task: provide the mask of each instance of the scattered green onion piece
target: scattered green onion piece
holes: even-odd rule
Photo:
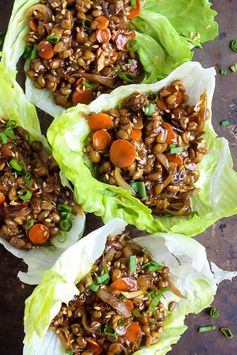
[[[129,268],[130,272],[135,272],[136,270],[137,265],[136,262],[136,257],[137,256],[133,255],[131,257],[130,255],[129,264]]]
[[[131,5],[132,9],[135,9],[137,7],[136,0],[131,0]]]
[[[169,146],[171,155],[172,154],[178,154],[182,152],[183,151],[183,147],[178,147],[172,144],[170,145]]]
[[[126,48],[131,52],[133,52],[137,51],[138,47],[139,47],[139,43],[134,39],[131,39],[133,40],[129,40],[126,44]]]
[[[146,198],[147,196],[146,187],[144,183],[145,182],[136,182],[132,181],[131,180],[130,185],[135,192],[139,194],[141,198]]]
[[[58,209],[62,216],[65,217],[65,220],[67,216],[72,213],[72,207],[66,204],[59,204],[58,207]]]
[[[142,315],[140,311],[139,310],[135,310],[132,312],[135,317],[138,318],[142,317]]]
[[[60,204],[58,207],[59,212],[61,217],[59,224],[60,229],[64,231],[68,231],[71,229],[72,225],[72,207],[68,205],[64,204]]]
[[[27,173],[23,178],[26,185],[31,186],[32,184],[31,174],[29,173]]]
[[[12,128],[11,127],[7,127],[4,131],[5,135],[12,140],[13,138],[14,140],[15,134]]]
[[[15,170],[19,172],[22,172],[24,168],[23,165],[24,164],[20,161],[17,161],[17,160],[13,158],[14,159],[11,159],[9,163],[11,167]]]
[[[0,139],[2,144],[6,144],[7,142],[7,137],[5,133],[3,132],[1,132],[0,135]]]
[[[233,72],[237,72],[237,63],[233,63],[235,64],[230,65],[229,69]]]
[[[215,325],[211,325],[209,326],[201,326],[198,328],[198,332],[200,333],[204,333],[216,330],[216,326]]]
[[[6,128],[15,128],[17,124],[18,123],[14,120],[8,120],[6,124]]]
[[[234,338],[234,334],[232,332],[229,328],[220,328],[221,333],[227,338],[230,339]]]
[[[32,60],[37,58],[37,47],[38,46],[34,45],[32,51],[31,52],[30,59],[32,59]]]
[[[53,35],[49,35],[48,34],[47,39],[50,43],[55,44],[61,39],[61,35],[57,34]]]
[[[223,68],[222,67],[219,71],[220,75],[225,75],[223,76],[227,75],[227,70]]]
[[[63,232],[62,232],[57,236],[57,241],[60,243],[64,243],[67,239],[67,233]]]
[[[31,199],[32,195],[32,192],[28,190],[20,190],[19,198],[23,200],[23,201],[27,201]]]
[[[121,79],[127,81],[129,83],[133,83],[134,81],[134,77],[128,76],[130,75],[123,72],[119,72],[118,75]]]
[[[230,125],[230,121],[226,119],[227,120],[224,120],[220,121],[220,125],[223,127],[229,126]]]
[[[50,245],[47,247],[49,251],[50,250],[52,252],[54,252],[56,250],[56,246],[54,245]]]
[[[82,84],[83,86],[91,90],[92,92],[94,89],[94,85],[89,83],[85,81],[83,81]]]
[[[162,265],[158,263],[157,262],[152,260],[153,261],[151,261],[147,263],[142,266],[142,269],[146,269],[145,268],[149,270],[147,271],[157,271],[162,269]]]
[[[152,299],[152,300],[149,306],[147,311],[148,313],[153,312],[155,308],[159,302],[162,295],[166,292],[170,290],[168,287],[165,287],[156,292],[154,291],[151,292],[150,295]]]
[[[62,231],[68,231],[70,230],[72,226],[72,222],[71,221],[62,219],[61,221],[60,219],[59,226]]]
[[[237,40],[235,39],[236,40],[231,40],[230,45],[231,50],[236,53],[237,53]]]
[[[69,355],[74,355],[74,352],[72,351],[67,351],[66,354]]]
[[[93,20],[87,18],[82,21],[82,26],[87,29],[90,30],[91,30],[91,27],[88,27],[86,24],[86,22],[90,22],[89,23]]]
[[[95,283],[93,283],[89,285],[89,289],[93,291],[93,292],[97,292],[99,290],[100,286],[94,282]]]
[[[127,297],[123,295],[122,295],[118,298],[122,301],[123,301],[127,299]]]
[[[101,274],[100,276],[96,276],[96,280],[98,284],[104,284],[110,279],[110,275],[109,275],[107,267],[103,267],[102,270]]]
[[[218,318],[219,316],[219,314],[216,308],[214,307],[211,308],[209,313],[212,318]]]
[[[3,47],[5,36],[6,34],[2,32],[0,32],[0,52],[3,48]]]
[[[104,334],[111,337],[116,337],[117,334],[115,329],[111,326],[108,324],[106,324],[104,328]]]
[[[23,54],[23,58],[26,59],[30,58],[31,57],[32,49],[33,51],[33,46],[31,45],[27,45]]]
[[[155,105],[153,103],[149,103],[146,107],[143,108],[143,111],[146,116],[152,116],[153,112],[154,114],[155,109]]]
[[[25,227],[25,229],[28,230],[34,225],[35,221],[34,219],[30,219],[26,222]]]

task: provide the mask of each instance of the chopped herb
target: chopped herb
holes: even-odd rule
[[[219,71],[220,75],[227,75],[227,70],[223,68],[222,67]]]
[[[218,313],[216,308],[214,307],[211,308],[209,313],[212,318],[218,318],[219,317],[219,313]]]
[[[221,333],[227,338],[230,339],[234,338],[234,334],[232,332],[229,328],[220,328]]]
[[[103,267],[102,270],[102,271],[100,276],[96,276],[96,280],[98,284],[104,284],[109,281],[110,277],[110,275],[109,275],[107,267]]]
[[[129,40],[126,44],[126,48],[131,52],[133,52],[137,51],[138,47],[139,47],[139,43],[134,39],[131,39],[133,40]]]
[[[204,333],[216,330],[216,326],[215,325],[211,325],[209,326],[201,326],[198,328],[198,332],[200,333]]]
[[[183,147],[178,147],[172,144],[169,145],[170,151],[170,153],[173,154],[178,154],[182,152],[183,151]]]
[[[237,53],[237,40],[235,39],[236,40],[231,40],[230,45],[231,50],[236,53]]]
[[[153,103],[149,103],[148,105],[143,108],[143,111],[146,116],[152,116],[153,112],[154,114],[155,109],[155,105]]]
[[[60,229],[64,231],[68,231],[71,229],[72,225],[72,207],[68,205],[64,204],[60,204],[58,207],[59,212],[61,217],[59,224]]]
[[[0,139],[2,144],[6,144],[7,142],[7,137],[5,133],[3,132],[1,132],[0,135]]]
[[[94,89],[94,85],[89,83],[85,81],[83,81],[82,84],[83,86],[91,90],[92,92]]]
[[[140,311],[139,310],[135,310],[132,312],[135,317],[138,318],[142,317],[142,315]]]
[[[0,52],[3,48],[3,47],[5,36],[6,34],[2,32],[0,32]]]
[[[230,125],[230,121],[226,119],[221,121],[220,120],[220,125],[223,127],[229,126]]]
[[[30,219],[26,222],[25,227],[25,229],[28,230],[34,225],[35,221],[34,219]]]
[[[147,196],[146,187],[144,183],[145,182],[136,182],[132,181],[131,183],[130,181],[130,186],[132,187],[135,192],[139,194],[141,198],[146,198]]]
[[[133,76],[129,74],[127,74],[123,72],[118,72],[118,76],[123,80],[127,81],[129,83],[133,83],[134,81],[134,76]]]
[[[64,243],[67,239],[67,233],[63,232],[65,231],[60,231],[62,232],[57,236],[57,241],[60,243]]]
[[[170,290],[168,287],[165,287],[156,292],[154,291],[153,290],[150,294],[150,298],[151,296],[152,300],[149,306],[147,311],[148,313],[153,312],[155,308],[159,302],[161,297],[163,294],[164,293]]]
[[[235,63],[233,64],[228,68],[233,72],[237,72],[237,63]]]
[[[151,261],[143,265],[142,268],[143,269],[147,268],[149,272],[150,271],[157,271],[161,270],[163,266],[155,261],[151,260],[153,261]]]
[[[26,185],[31,186],[32,184],[31,174],[29,173],[27,173],[23,178]]]
[[[59,226],[62,231],[68,231],[70,230],[72,226],[72,222],[71,221],[62,219],[61,221],[60,219]]]
[[[13,158],[14,159],[11,159],[9,163],[11,167],[15,170],[19,172],[22,172],[24,169],[23,163],[21,161],[17,161],[17,160]]]
[[[20,190],[19,193],[19,198],[23,200],[23,201],[27,201],[31,199],[32,196],[32,192],[28,190]]]
[[[92,20],[87,18],[82,21],[82,26],[87,29],[90,30],[91,30],[91,27],[87,26],[89,25]],[[88,22],[88,25],[87,24]]]
[[[8,120],[6,124],[6,128],[12,128],[12,129],[16,127],[17,123],[15,120]]]
[[[104,328],[104,334],[108,336],[115,337],[116,337],[117,334],[116,331],[111,325],[107,324],[106,324]]]
[[[95,282],[91,284],[90,284],[88,288],[94,292],[97,292],[99,290],[100,286],[96,283]]]
[[[137,7],[136,0],[131,0],[131,5],[132,9],[135,9]]]
[[[136,265],[137,267],[136,261],[136,257],[137,256],[134,255],[130,256],[129,264],[129,268],[130,272],[135,272],[136,270]]]
[[[4,133],[7,137],[11,139],[11,140],[14,139],[15,135],[15,134],[12,128],[11,127],[7,127],[4,131]]]
[[[35,59],[37,56],[37,49],[36,45],[27,45],[23,54],[23,58],[26,59],[30,58],[31,59]]]
[[[61,39],[61,35],[57,34],[53,35],[49,35],[48,34],[47,39],[50,43],[55,44]]]

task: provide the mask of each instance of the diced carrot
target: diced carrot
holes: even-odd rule
[[[166,156],[169,162],[173,162],[174,163],[178,165],[176,166],[182,166],[183,164],[183,158],[178,154],[173,154],[167,153]]]
[[[142,134],[142,133],[141,129],[132,129],[131,133],[130,134],[130,138],[134,140],[139,140],[141,138]]]
[[[36,21],[34,20],[29,20],[29,23],[28,24],[31,30],[35,32],[39,31],[38,30],[38,25]]]
[[[52,58],[54,54],[54,51],[53,46],[49,41],[43,40],[38,45],[38,50],[39,56],[43,59],[48,60]]]
[[[88,119],[88,123],[91,129],[95,131],[103,129],[108,129],[112,128],[113,124],[112,118],[109,115],[102,112],[98,113],[94,113],[90,115]]]
[[[176,139],[176,135],[172,127],[169,123],[165,122],[164,121],[163,126],[167,132],[166,139],[166,143],[169,144],[175,143]]]
[[[8,144],[3,144],[1,147],[1,153],[2,157],[6,158],[10,158],[12,155],[11,148],[10,150],[10,145]]]
[[[72,96],[72,102],[75,107],[78,103],[85,104],[89,104],[93,99],[93,92],[89,89],[77,89],[73,91]]]
[[[100,354],[102,351],[103,350],[100,344],[97,343],[96,340],[90,337],[86,338],[85,338],[88,344],[87,345],[87,349],[93,353],[96,354]]]
[[[110,38],[111,38],[111,34],[110,30],[106,28],[106,29],[103,30],[99,29],[96,31],[96,38],[99,43],[105,43],[109,42]]]
[[[28,234],[31,241],[35,244],[42,244],[46,242],[48,240],[49,236],[49,230],[45,225],[38,223],[36,224],[34,224],[29,230]]]
[[[128,299],[124,301],[125,304],[128,309],[131,310],[134,308],[134,305],[132,301]]]
[[[140,325],[136,322],[132,322],[128,327],[125,335],[128,341],[134,343],[132,342],[136,342],[139,337],[141,336],[142,332]]]
[[[93,146],[96,150],[101,151],[106,151],[109,146],[111,145],[112,141],[112,139],[110,135],[107,131],[103,130],[97,130],[93,135]]]
[[[4,203],[6,199],[4,194],[1,192],[0,193],[0,205]]]
[[[141,10],[141,0],[136,0],[136,8],[131,10],[129,15],[128,16],[129,19],[132,19],[138,16]]]
[[[99,24],[98,28],[102,30],[108,29],[107,28],[109,25],[109,19],[107,17],[103,16],[98,16],[99,17],[95,18],[95,21],[100,23]]]
[[[110,289],[112,290],[127,291],[136,291],[137,289],[137,283],[132,279],[128,277],[124,277],[126,278],[120,278],[116,280],[110,285]]]
[[[118,139],[112,143],[110,150],[110,159],[115,166],[121,168],[122,168],[126,167],[130,165],[134,162],[136,155],[136,150],[134,146],[131,143],[126,140],[122,139]]]

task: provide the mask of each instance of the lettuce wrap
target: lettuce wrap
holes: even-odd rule
[[[66,238],[60,234],[51,240],[51,246],[47,247],[41,247],[30,250],[31,251],[17,249],[4,239],[0,237],[0,243],[10,252],[16,256],[23,259],[28,266],[28,272],[24,273],[20,272],[18,275],[22,282],[32,284],[36,284],[39,282],[44,271],[50,268],[65,249],[76,242],[82,234],[84,230],[85,220],[85,214],[74,217],[72,229],[67,233]],[[28,131],[32,140],[38,140],[42,142],[45,147],[49,148],[45,137],[41,133],[40,126],[36,111],[33,105],[29,103],[19,85],[15,81],[15,72],[7,70],[0,63],[0,85],[1,89],[0,102],[0,117],[7,120],[11,119],[16,121],[18,125],[22,127]],[[61,173],[61,180],[63,185],[69,186],[66,178]]]
[[[48,130],[48,139],[52,147],[53,154],[66,176],[74,185],[77,202],[81,204],[86,212],[93,212],[106,222],[115,217],[123,218],[127,223],[135,225],[139,229],[151,232],[164,231],[175,233],[184,233],[190,237],[203,231],[219,219],[237,213],[236,195],[237,191],[237,173],[232,169],[233,164],[227,140],[217,137],[212,125],[211,119],[207,121],[204,135],[207,145],[208,153],[199,164],[200,178],[196,186],[202,188],[198,195],[191,197],[191,205],[193,213],[189,216],[177,217],[162,216],[152,217],[152,211],[139,200],[131,195],[130,191],[100,182],[94,177],[92,164],[83,149],[90,134],[90,129],[84,116],[92,112],[105,111],[118,105],[125,98],[135,92],[146,93],[155,92],[174,81],[179,79],[183,81],[190,99],[190,104],[196,104],[199,100],[201,93],[206,89],[208,100],[208,105],[210,113],[215,84],[215,72],[213,68],[203,69],[199,63],[189,62],[184,64],[171,73],[167,78],[155,84],[149,85],[131,85],[118,88],[109,95],[102,95],[88,106],[84,105],[79,105],[64,112],[61,116],[57,116]]]
[[[214,19],[217,13],[210,8],[212,4],[207,0],[184,0],[180,1],[172,0],[143,0],[141,10],[138,17],[133,20],[136,30],[137,52],[144,69],[144,82],[151,83],[163,78],[178,66],[192,58],[192,48],[195,46],[201,47],[202,43],[215,38],[218,33],[218,26]],[[15,0],[13,9],[4,45],[2,61],[5,66],[11,69],[16,69],[16,66],[26,47],[26,37],[29,31],[26,14],[31,7],[39,2],[38,0]],[[62,112],[63,108],[55,104],[51,93],[46,89],[37,89],[31,80],[27,76],[25,85],[25,89],[28,99],[38,107],[53,116]],[[27,61],[24,69],[28,69],[29,64]]]
[[[164,355],[170,350],[172,345],[176,343],[187,328],[184,322],[186,316],[190,313],[196,314],[212,304],[219,283],[225,279],[230,280],[237,275],[237,272],[227,272],[220,269],[214,264],[209,265],[204,247],[196,241],[180,234],[175,235],[163,233],[143,237],[135,238],[135,242],[147,250],[151,255],[154,261],[161,262],[169,268],[172,281],[186,298],[180,299],[168,290],[162,300],[165,307],[173,300],[178,303],[174,311],[168,315],[164,323],[164,328],[158,343],[147,348],[143,348],[133,354],[139,355],[148,354]],[[25,334],[23,354],[28,355],[34,355],[39,353],[43,355],[62,355],[66,353],[62,346],[59,338],[55,332],[48,330],[50,323],[60,310],[62,301],[67,304],[79,291],[76,285],[90,270],[94,263],[103,253],[108,235],[117,235],[124,231],[126,224],[122,219],[114,219],[101,228],[94,231],[64,252],[54,265],[52,269],[46,272],[41,282],[26,301],[24,320]]]

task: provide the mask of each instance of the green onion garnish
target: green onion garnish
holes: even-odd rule
[[[198,328],[198,332],[200,333],[204,333],[216,330],[216,326],[215,325],[211,325],[209,326],[201,326]]]
[[[226,119],[221,121],[220,120],[220,125],[223,127],[229,126],[230,125],[230,121]]]
[[[118,76],[123,80],[127,81],[129,83],[133,83],[134,81],[134,77],[130,75],[123,72],[118,72]]]
[[[82,84],[83,86],[91,90],[92,92],[94,89],[94,85],[89,83],[85,81],[83,81]]]
[[[227,338],[230,339],[234,338],[234,334],[232,332],[229,328],[220,328],[221,333]]]
[[[111,337],[116,337],[117,334],[116,331],[111,325],[107,324],[106,324],[104,328],[104,334]]]
[[[126,44],[126,48],[131,52],[133,52],[137,51],[138,47],[139,47],[139,43],[134,39],[133,40],[129,40]]]
[[[147,271],[156,271],[161,270],[163,266],[155,261],[151,260],[153,261],[151,261],[147,263],[142,266],[142,269],[146,269],[145,268],[149,270]]]
[[[227,75],[227,70],[223,68],[222,67],[219,71],[220,75]]]
[[[143,108],[143,111],[146,116],[150,116],[154,113],[155,109],[155,105],[153,103],[149,103],[148,105]]]
[[[19,193],[19,198],[23,200],[23,201],[27,201],[31,199],[32,196],[32,192],[28,190],[20,190]]]
[[[0,139],[2,144],[6,144],[7,142],[7,137],[5,133],[3,132],[1,132],[0,135]]]
[[[131,257],[130,255],[129,264],[129,268],[130,272],[135,272],[136,270],[137,265],[136,262],[136,257],[137,256],[133,255]]]
[[[13,139],[14,139],[15,135],[15,134],[12,128],[11,127],[7,127],[4,131],[4,133],[8,138]]]
[[[82,21],[82,26],[87,29],[90,30],[91,30],[91,27],[87,26],[86,22],[87,23],[88,22],[89,24],[92,20],[87,18]]]
[[[6,128],[12,128],[12,129],[16,127],[17,122],[14,120],[8,120],[6,124]]]
[[[230,45],[231,50],[236,53],[237,53],[237,40],[235,39],[236,40],[231,40]]]
[[[56,240],[60,243],[64,243],[67,239],[67,233],[65,231],[61,231],[59,235],[58,235]]]
[[[219,313],[218,313],[216,308],[214,307],[211,308],[209,313],[212,318],[218,318],[219,317]]]
[[[102,270],[101,274],[100,276],[96,276],[96,280],[98,284],[104,284],[110,279],[110,275],[109,275],[107,267],[103,267]]]
[[[136,0],[131,0],[131,5],[132,9],[135,9],[137,7]]]
[[[133,312],[132,312],[135,317],[138,318],[142,317],[142,315],[140,311],[138,310],[133,310]]]
[[[228,68],[233,72],[237,72],[237,63],[235,63],[233,64]]]
[[[34,225],[35,221],[34,219],[30,219],[26,222],[25,227],[25,229],[28,230]]]
[[[68,231],[71,229],[72,225],[72,207],[68,205],[64,204],[60,204],[58,207],[59,212],[61,217],[59,224],[60,229],[64,231]]]
[[[72,226],[72,222],[71,221],[62,219],[61,221],[60,219],[59,226],[62,231],[68,231],[70,230]]]
[[[23,171],[24,169],[23,163],[21,161],[17,161],[17,160],[13,158],[14,159],[11,159],[9,163],[11,167],[15,170],[19,172]]]
[[[183,147],[178,147],[172,144],[169,145],[170,151],[170,153],[173,154],[178,154],[182,152],[183,151]]]
[[[23,178],[26,185],[31,186],[32,184],[31,174],[29,173],[27,173]]]
[[[50,43],[55,44],[61,39],[61,35],[57,34],[53,35],[49,35],[48,34],[47,39]]]
[[[135,192],[139,194],[141,198],[146,198],[147,196],[146,187],[144,182],[136,182],[132,181],[131,180],[130,185]]]
[[[23,58],[26,59],[30,58],[33,48],[33,46],[31,45],[27,45],[23,54]]]
[[[97,283],[94,282],[87,287],[94,292],[97,292],[98,291],[100,287]]]
[[[153,312],[155,308],[159,302],[162,295],[166,292],[170,290],[168,287],[163,287],[165,288],[162,288],[158,291],[157,292],[153,291],[150,294],[150,295],[152,299],[152,300],[147,311],[148,313]]]
[[[5,37],[5,33],[1,32],[0,33],[0,52],[2,50]]]

